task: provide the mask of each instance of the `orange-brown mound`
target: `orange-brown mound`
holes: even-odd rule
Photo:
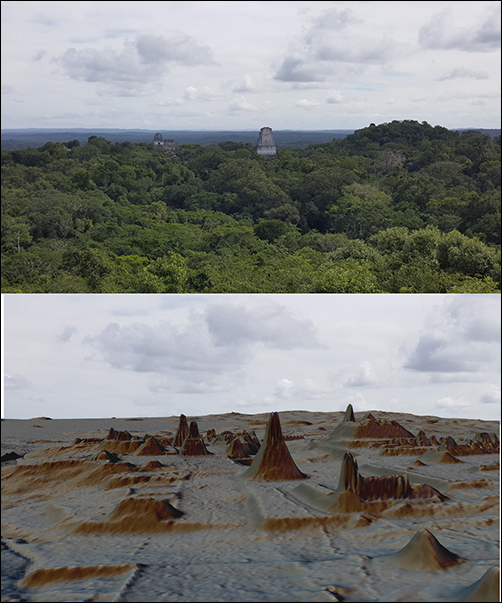
[[[351,421],[351,416],[350,409],[347,409],[344,419],[328,436],[319,442],[309,445],[309,449],[316,447],[329,448],[336,452],[340,446],[354,448],[358,447],[379,446],[383,444],[391,446],[392,444],[389,440],[396,439],[400,446],[405,442],[407,446],[417,446],[417,442],[412,433],[407,430],[395,421],[382,421],[378,420],[369,412],[361,422]]]
[[[166,466],[156,460],[150,460],[142,469],[145,471],[150,471],[165,467]]]
[[[183,444],[188,434],[188,425],[186,416],[183,414],[181,414],[177,431],[174,438],[172,445],[175,447],[181,447]]]
[[[439,449],[441,452],[445,451],[457,456],[465,456],[481,454],[498,454],[500,451],[500,444],[497,435],[490,436],[488,433],[477,434],[475,440],[470,440],[468,444],[459,444],[450,436],[446,437],[441,443]]]
[[[119,456],[115,453],[107,451],[109,450],[104,449],[104,450],[97,454],[94,458],[94,460],[101,460],[108,461],[114,463],[119,462],[120,460]]]
[[[22,588],[40,588],[50,584],[57,583],[80,580],[85,580],[95,578],[108,578],[122,575],[137,569],[138,565],[125,565],[105,566],[107,565],[90,566],[77,566],[73,567],[69,566],[35,570],[29,573],[19,584]]]
[[[273,412],[270,417],[266,427],[264,439],[262,444],[252,463],[242,476],[249,479],[268,481],[275,481],[304,479],[308,477],[298,469],[290,453],[284,440],[278,414],[277,412]]]
[[[240,439],[236,437],[230,443],[226,451],[229,456],[234,459],[239,459],[248,458],[248,456],[244,451],[242,443]]]
[[[463,560],[460,557],[443,546],[439,542],[433,534],[427,530],[422,528],[415,535],[407,545],[402,549],[393,554],[386,557],[384,561],[408,570],[416,570],[435,571],[442,570],[457,564]]]
[[[444,452],[445,453],[442,453],[440,458],[438,461],[439,463],[450,464],[460,463],[464,462],[450,454],[449,452]]]
[[[198,426],[196,422],[192,421],[190,424],[189,432],[180,450],[180,454],[184,456],[200,456],[207,455],[211,454],[207,449],[202,439],[199,434]]]
[[[158,500],[150,497],[146,498],[134,498],[130,497],[120,502],[110,517],[111,520],[119,520],[128,517],[150,518],[154,516],[157,521],[168,519],[181,517],[183,513],[174,507],[166,500]]]
[[[157,441],[161,446],[168,447],[172,446],[172,442],[173,438],[171,438],[164,436],[154,436]],[[147,438],[147,436],[145,436],[145,441]]]
[[[130,463],[122,462],[117,462],[115,463],[95,464],[89,465],[85,468],[88,469],[80,475],[78,481],[79,485],[92,486],[105,484],[109,478],[119,474],[133,472],[137,471],[137,467]]]
[[[394,420],[390,421],[380,421],[374,418],[370,413],[365,420],[358,424],[353,437],[358,438],[397,438],[401,437],[408,438],[414,438],[413,434],[407,430]]]
[[[420,430],[417,437],[417,442],[420,446],[424,446],[427,447],[432,445],[430,440],[427,437],[424,431]]]
[[[496,470],[496,471],[500,470],[500,463],[496,462],[495,463],[488,465],[480,465],[479,468],[482,471],[492,471]]]
[[[131,434],[127,431],[117,431],[112,427],[109,431],[108,435],[106,439],[109,440],[125,441],[129,441],[133,439]]]
[[[256,455],[260,447],[260,443],[254,431],[252,431],[251,434],[244,432],[243,437],[243,447],[246,454],[251,455]]]
[[[115,534],[154,533],[162,530],[184,514],[175,508],[166,500],[159,500],[151,498],[127,498],[121,502],[107,519],[103,521],[85,521],[75,529],[75,534],[87,534],[98,533]]]
[[[432,498],[436,497],[442,500],[448,499],[437,490],[428,485],[411,486],[407,475],[403,476],[399,475],[393,476],[371,477],[363,477],[359,472],[358,465],[351,453],[347,452],[344,457],[341,470],[337,492],[349,491],[353,493],[363,501],[388,500],[423,498]]]
[[[87,471],[94,464],[89,461],[75,460],[57,461],[45,462],[37,464],[26,464],[10,467],[2,471],[2,494],[25,493],[23,492],[31,493],[47,488],[52,488],[57,484],[63,482],[67,485]]]
[[[138,456],[155,456],[171,454],[178,454],[174,448],[170,451],[166,450],[166,448],[159,443],[156,438],[150,436],[146,440],[136,451],[134,454]]]
[[[142,446],[143,442],[139,440],[104,440],[98,448],[100,450],[105,450],[119,454],[133,454]]]

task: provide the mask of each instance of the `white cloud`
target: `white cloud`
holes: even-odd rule
[[[228,108],[228,111],[235,114],[236,113],[253,111],[257,111],[257,107],[251,103],[248,102],[245,97],[242,96],[232,101]]]
[[[252,78],[249,74],[245,74],[242,79],[237,82],[231,83],[231,91],[235,93],[252,92],[256,90],[256,86]]]
[[[116,322],[110,323],[96,335],[85,338],[85,344],[92,347],[112,368],[122,371],[151,374],[147,386],[151,392],[210,393],[228,391],[246,379],[246,368],[261,348],[281,351],[285,353],[295,350],[323,349],[312,321],[296,319],[290,311],[279,303],[263,303],[251,308],[229,304],[221,305],[209,304],[203,312],[192,311],[184,323],[164,321],[154,325],[142,323],[123,325]]]
[[[33,387],[33,383],[28,379],[22,375],[16,374],[12,375],[6,374],[4,377],[4,385],[5,389],[10,390],[15,390],[28,389]]]
[[[444,81],[454,79],[462,79],[464,78],[480,80],[485,80],[489,78],[488,72],[484,71],[480,71],[476,69],[471,69],[463,67],[459,67],[454,69],[446,74],[437,78],[438,81]]]
[[[47,51],[43,50],[39,50],[33,57],[33,60],[37,62],[41,60],[47,55]]]
[[[167,35],[141,35],[136,38],[136,44],[137,52],[143,64],[147,65],[158,64],[163,65],[171,63],[187,66],[212,65],[214,61],[212,54],[212,50],[207,46],[199,45],[192,37],[180,32],[171,32]]]
[[[497,360],[500,356],[500,317],[496,310],[500,305],[500,298],[496,296],[477,296],[474,303],[466,296],[457,296],[448,301],[443,312],[430,316],[413,350],[409,351],[403,366],[407,369],[420,372],[452,374],[477,373]]]
[[[296,105],[297,107],[301,107],[307,109],[317,109],[320,105],[320,104],[317,100],[313,99],[310,100],[306,99],[302,99],[298,101],[297,100]]]
[[[500,38],[501,34],[500,17],[501,8],[499,1],[486,8],[482,17],[477,23],[461,26],[456,25],[453,10],[449,8],[432,16],[428,22],[419,31],[419,41],[422,46],[428,49],[436,49],[451,50],[456,49],[468,52],[488,52],[500,49]]]
[[[459,412],[454,416],[461,416],[463,410],[471,406],[470,402],[466,400],[462,397],[456,398],[451,397],[453,396],[446,396],[438,400],[436,406],[441,409],[455,410]]]
[[[374,368],[372,362],[364,361],[356,372],[350,376],[346,378],[343,383],[345,387],[363,387],[374,386],[378,384],[378,380],[375,374]]]
[[[242,346],[259,343],[269,348],[288,350],[296,348],[303,349],[321,349],[326,346],[319,342],[316,328],[312,320],[295,318],[288,308],[279,304],[268,303],[251,308],[247,308],[243,305],[209,305],[205,313],[205,317],[209,331],[216,346]]]
[[[330,92],[326,102],[330,104],[337,104],[343,102],[345,99],[344,95],[339,91],[335,90],[334,90]]]
[[[312,379],[308,377],[297,382],[284,378],[277,382],[273,395],[276,400],[292,402],[296,405],[301,404],[307,406],[313,401],[319,402],[331,399],[332,395],[331,390],[321,386]]]
[[[356,65],[358,70],[365,66],[384,64],[395,57],[397,44],[389,37],[379,37],[369,33],[362,34],[357,27],[352,28],[353,25],[358,26],[362,23],[361,19],[355,17],[351,10],[338,11],[336,8],[328,10],[313,18],[301,37],[295,40],[286,56],[274,76],[276,80],[294,83],[319,82],[328,81],[347,73],[347,65]]]
[[[207,46],[199,45],[192,37],[180,32],[171,32],[165,35],[138,35],[134,41],[125,40],[121,49],[108,46],[101,48],[87,48],[81,49],[69,48],[61,55],[53,59],[70,79],[101,84],[97,92],[103,95],[117,95],[132,96],[150,94],[164,86],[163,77],[173,66],[195,67],[213,65],[212,50]]]
[[[77,328],[74,326],[66,326],[56,338],[57,341],[63,343],[70,341],[70,340],[77,332]]]
[[[500,408],[501,400],[501,390],[500,386],[495,385],[491,385],[483,393],[480,398],[480,402],[484,404],[497,404]]]

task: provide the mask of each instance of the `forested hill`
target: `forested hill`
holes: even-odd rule
[[[345,137],[303,147],[279,148],[277,158],[269,159],[256,155],[253,142],[222,141],[217,144],[177,144],[174,151],[155,150],[150,142],[113,142],[102,136],[45,143],[42,147],[2,151],[2,292],[304,292],[360,293],[365,292],[444,292],[491,293],[500,291],[500,138],[476,131],[452,131],[442,127],[408,120],[368,126]]]

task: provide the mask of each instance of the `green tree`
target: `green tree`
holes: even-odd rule
[[[329,225],[335,232],[345,232],[350,235],[365,238],[381,229],[391,225],[392,217],[391,197],[373,186],[364,184],[355,183],[343,188],[343,193],[335,205],[331,206],[327,214],[330,218]]]
[[[286,234],[291,228],[284,222],[280,220],[261,220],[254,228],[255,233],[260,239],[265,240],[271,243],[275,241],[280,237]]]
[[[188,277],[187,260],[180,255],[172,252],[167,255],[153,261],[140,271],[133,281],[132,288],[134,292],[143,293],[181,293],[185,292],[185,286]]]
[[[112,272],[113,267],[109,257],[98,250],[86,249],[84,250],[74,250],[68,251],[63,254],[62,269],[70,276],[78,276],[84,278],[92,291],[99,292],[104,277]]]
[[[12,217],[8,215],[3,215],[1,222],[1,243],[2,251],[19,253],[30,245],[33,239],[30,233],[30,226],[26,218],[22,217]]]
[[[478,239],[474,238],[469,238],[454,229],[441,237],[438,243],[437,255],[440,267],[445,271],[458,273],[466,276],[473,277],[498,276],[497,270],[500,269],[500,262],[495,251],[484,244]]]
[[[323,267],[319,272],[314,279],[312,290],[313,293],[381,293],[376,276],[372,271],[370,266],[364,262],[347,262],[331,267]]]

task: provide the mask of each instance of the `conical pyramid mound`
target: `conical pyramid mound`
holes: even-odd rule
[[[183,444],[188,434],[188,425],[186,416],[183,414],[181,414],[178,428],[173,441],[172,445],[176,447],[181,447]]]
[[[109,452],[108,450],[104,449],[104,450],[97,454],[94,458],[94,460],[103,460],[108,461],[113,463],[118,462],[121,460],[117,454],[113,452]]]
[[[188,434],[180,450],[180,454],[186,456],[198,456],[207,455],[211,454],[207,449],[204,442],[200,436],[197,423],[195,421],[191,421],[189,429]]]
[[[241,440],[237,437],[230,442],[226,451],[226,452],[230,457],[242,459],[243,458],[247,458],[248,456],[244,450]]]
[[[427,530],[422,528],[415,535],[405,547],[397,552],[387,557],[386,561],[405,569],[414,570],[436,571],[445,569],[462,561],[458,556],[441,545],[434,535]]]
[[[299,470],[291,456],[283,437],[279,417],[277,412],[273,412],[266,427],[264,439],[259,450],[250,466],[243,475],[243,478],[266,481],[278,481],[304,479],[308,477]]]
[[[353,408],[351,404],[348,404],[343,420],[343,422],[355,422],[355,420]]]
[[[464,589],[453,598],[448,598],[448,601],[455,602],[477,603],[478,602],[500,602],[500,569],[493,567],[488,570],[485,573],[480,579]]]
[[[424,431],[420,430],[417,437],[417,443],[421,446],[431,446],[431,442],[427,437]]]
[[[138,456],[156,456],[168,454],[176,454],[175,448],[170,452],[155,439],[154,437],[150,436],[146,440],[134,454]]]
[[[106,438],[106,440],[126,441],[129,441],[133,439],[131,434],[127,431],[117,431],[112,427],[111,427],[108,434]]]
[[[242,441],[244,451],[246,454],[254,456],[258,451],[260,447],[260,443],[254,431],[249,435],[246,431],[243,436],[243,443]]]

